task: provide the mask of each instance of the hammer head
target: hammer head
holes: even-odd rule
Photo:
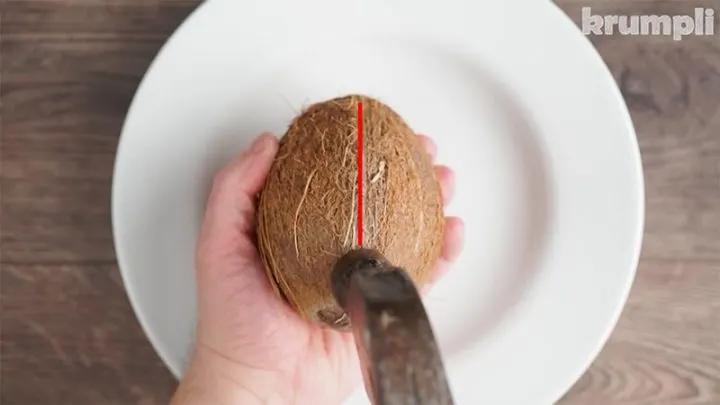
[[[445,374],[444,367],[431,325],[419,294],[411,279],[403,269],[393,266],[379,252],[369,249],[356,249],[340,258],[333,269],[331,284],[335,299],[349,316],[350,326],[354,336],[361,364],[366,389],[375,405],[449,405],[453,403]]]

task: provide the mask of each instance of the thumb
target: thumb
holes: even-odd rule
[[[274,135],[265,133],[255,139],[248,149],[242,153],[216,175],[208,201],[198,244],[198,268],[214,267],[215,263],[223,263],[229,258],[245,257],[249,259],[257,253],[252,241],[252,237],[255,213],[255,197],[259,192],[264,183],[278,149],[278,142]]]
[[[198,242],[196,264],[196,274],[198,298],[198,331],[202,340],[220,350],[228,349],[232,341],[238,342],[244,340],[235,335],[238,330],[246,329],[243,324],[248,321],[247,315],[259,312],[264,313],[274,305],[275,297],[265,274],[252,237],[255,213],[255,197],[264,183],[278,149],[278,140],[271,134],[263,134],[254,141],[250,147],[216,175],[208,201],[204,220]]]

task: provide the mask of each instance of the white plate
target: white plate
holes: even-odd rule
[[[624,101],[604,63],[573,23],[550,2],[453,0],[441,3],[428,0],[305,0],[213,0],[200,7],[163,48],[140,87],[124,127],[117,158],[113,190],[113,222],[117,253],[125,285],[138,317],[155,349],[176,376],[182,374],[192,342],[195,318],[193,251],[212,175],[262,130],[283,133],[290,119],[306,104],[355,91],[378,97],[397,109],[417,131],[433,135],[440,148],[439,160],[457,170],[457,196],[448,213],[463,216],[467,225],[467,248],[452,271],[428,297],[427,304],[445,356],[457,404],[528,405],[553,403],[571,386],[594,359],[616,323],[632,283],[640,251],[643,222],[643,181],[637,142]],[[351,403],[366,403],[361,390]]]

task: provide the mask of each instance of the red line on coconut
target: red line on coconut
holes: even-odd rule
[[[358,190],[357,199],[357,234],[358,246],[362,246],[363,242],[363,103],[358,103],[357,117],[358,123],[358,160],[357,164],[358,170],[357,181],[358,185],[357,190]]]

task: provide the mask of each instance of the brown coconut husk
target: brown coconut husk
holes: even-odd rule
[[[440,254],[444,224],[441,193],[430,159],[413,131],[396,112],[378,100],[359,95],[349,95],[313,105],[294,119],[280,143],[280,148],[260,197],[257,220],[259,250],[269,278],[277,293],[304,317],[340,330],[347,330],[349,324],[343,311],[336,303],[330,288],[330,276],[335,262],[348,251],[358,247],[357,234],[357,104],[362,101],[364,114],[363,125],[363,247],[376,249],[394,265],[404,268],[419,287],[426,283]]]

